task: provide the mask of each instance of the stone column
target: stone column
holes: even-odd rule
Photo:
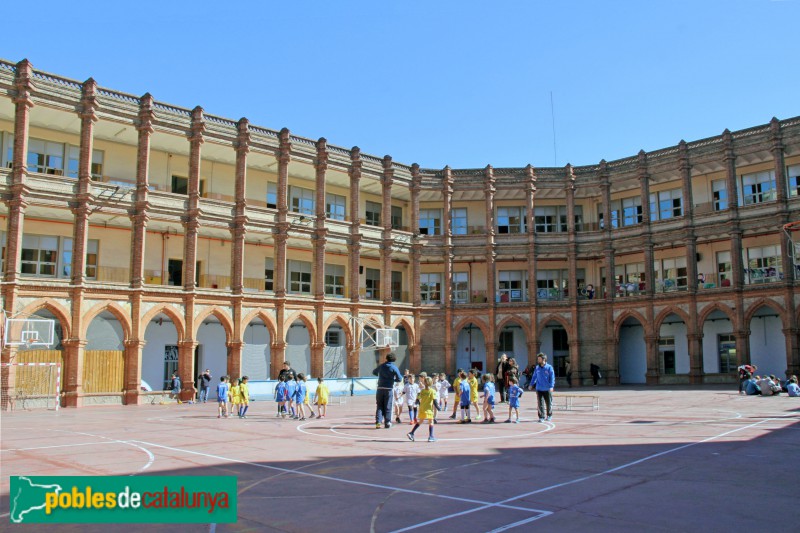
[[[277,208],[278,212],[277,217],[275,240],[275,281],[274,286],[276,299],[285,299],[287,289],[287,251],[286,244],[290,225],[287,221],[288,207],[288,168],[291,157],[291,146],[289,129],[283,128],[279,135],[279,148],[276,155],[278,160]]]
[[[140,395],[142,354],[143,349],[146,343],[138,339],[130,339],[124,341],[124,381],[123,400],[125,405],[138,405]]]
[[[486,229],[486,242],[485,247],[487,278],[487,299],[490,309],[496,308],[496,272],[495,260],[496,256],[495,247],[495,215],[494,211],[495,179],[492,166],[488,164],[484,171],[484,186],[486,215],[485,219]],[[494,323],[490,320],[490,326],[492,334],[494,333]],[[490,310],[490,314],[495,314]]]
[[[652,240],[651,225],[649,178],[646,153],[642,150],[638,153],[638,178],[640,185],[642,209],[642,223],[644,230],[644,262],[646,282],[645,287],[646,293],[651,299],[654,294],[655,284],[654,257],[654,249]],[[652,303],[647,304],[652,306]]]
[[[153,99],[150,94],[146,94],[141,97],[138,119],[136,126],[138,133],[135,202],[132,216],[131,271],[131,288],[140,289],[144,286],[144,269],[146,234],[149,217],[149,177],[150,147],[154,116],[153,107]],[[166,277],[166,272],[162,272],[162,285]]]
[[[203,109],[198,106],[193,109],[189,142],[190,140],[188,191],[188,208],[184,220],[184,241],[183,278],[184,290],[193,292],[197,286],[196,279],[197,246],[200,211],[199,203],[200,193],[199,189],[201,158],[201,147],[204,141],[205,124],[203,117]],[[191,317],[187,317],[187,324],[191,322]]]
[[[87,341],[73,337],[67,340],[62,341],[63,351],[63,359],[64,365],[62,379],[64,395],[64,407],[81,407],[83,404],[83,389],[82,385],[84,358],[84,354]]]
[[[178,373],[181,380],[182,388],[179,397],[181,401],[187,402],[195,398],[196,391],[194,383],[194,378],[197,374],[194,364],[194,357],[195,349],[199,343],[194,340],[186,340],[178,341]],[[187,329],[191,327],[191,322],[187,322]],[[187,331],[187,336],[192,334]]]
[[[601,186],[603,202],[604,238],[604,248],[606,279],[605,284],[605,300],[613,300],[616,295],[615,260],[613,245],[611,211],[611,191],[607,161],[601,160],[599,164],[599,174]],[[613,319],[610,324],[613,326]]]
[[[235,173],[235,198],[234,217],[231,232],[232,236],[231,259],[231,290],[233,294],[239,295],[243,294],[244,274],[244,265],[245,239],[248,222],[246,211],[247,154],[249,153],[251,139],[249,129],[249,121],[245,118],[241,118],[237,124],[237,138],[234,144],[236,154]]]
[[[526,219],[526,229],[528,242],[527,251],[527,260],[528,264],[527,275],[528,294],[527,295],[528,300],[534,304],[529,307],[530,313],[531,330],[528,332],[528,336],[535,335],[536,314],[535,307],[537,300],[537,283],[535,237],[535,212],[536,176],[534,168],[528,164],[525,169],[526,175],[525,189],[526,197],[525,213]]]
[[[361,238],[360,229],[359,206],[360,181],[362,174],[362,161],[359,147],[353,147],[351,150],[351,165],[349,170],[350,182],[350,211],[351,231],[349,245],[349,286],[351,302],[356,303],[360,301],[360,263],[359,259]],[[360,345],[360,339],[357,339],[356,346]]]
[[[391,191],[394,180],[394,172],[392,160],[390,156],[386,155],[383,160],[383,171],[381,179],[382,189],[382,221],[383,225],[381,249],[381,279],[380,288],[383,304],[387,307],[384,307],[384,321],[388,327],[392,310],[388,307],[392,304],[391,289],[392,253],[392,246],[393,242],[392,235],[391,212]]]
[[[228,362],[228,374],[234,378],[242,378],[242,369],[241,362],[244,342],[238,340],[226,342]],[[198,369],[195,369],[194,375],[198,374]]]
[[[419,165],[415,163],[412,167],[411,202],[412,209],[411,218],[411,226],[414,236],[411,246],[411,283],[412,303],[416,307],[421,306],[420,281],[420,269],[421,245],[418,241],[419,227],[420,203],[419,197],[421,189],[421,178]],[[419,333],[418,325],[415,321],[415,334]],[[418,341],[415,345],[419,346],[422,344]]]
[[[314,296],[317,301],[322,302],[325,297],[325,288],[324,284],[325,274],[325,262],[327,237],[325,204],[326,198],[326,174],[329,159],[326,138],[320,138],[317,144],[317,155],[315,163],[315,180],[316,194],[314,242],[314,268],[313,272],[314,280]],[[325,335],[320,330],[318,334]],[[318,313],[322,313],[321,307]],[[319,372],[316,376],[322,376]]]

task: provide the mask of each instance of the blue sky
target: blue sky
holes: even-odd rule
[[[245,116],[253,123],[274,129],[287,127],[295,134],[347,147],[358,145],[364,152],[426,167],[551,166],[591,164],[710,136],[800,114],[800,40],[797,33],[800,0],[478,1],[467,0],[232,2],[142,1],[134,3],[37,2],[35,24],[29,6],[17,1],[4,9],[6,23],[0,57],[13,61],[29,58],[35,68],[81,80],[93,76],[100,85],[133,94],[151,93],[158,100],[190,108],[200,104],[209,113],[235,119]],[[556,148],[551,111],[552,93]]]

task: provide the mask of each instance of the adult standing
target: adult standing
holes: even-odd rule
[[[495,374],[497,391],[499,395],[501,403],[506,403],[508,393],[507,386],[507,374],[509,367],[508,362],[508,358],[506,354],[501,354],[501,355],[495,370]]]
[[[536,389],[538,409],[539,422],[550,421],[552,418],[552,395],[555,383],[555,373],[553,367],[547,363],[547,355],[543,353],[537,354],[537,365],[534,371],[533,378],[533,382]]]
[[[568,358],[565,361],[565,372],[566,378],[568,385],[569,388],[572,388],[572,373],[571,364]]]
[[[598,386],[598,382],[601,377],[600,367],[593,363],[590,366],[590,373],[593,380],[593,382],[594,386]]]
[[[389,353],[386,357],[386,361],[375,369],[373,373],[378,379],[376,394],[376,414],[375,419],[376,429],[383,427],[388,429],[392,426],[393,396],[393,392],[394,384],[403,381],[403,377],[398,368],[395,364],[396,358],[395,354]]]
[[[197,377],[197,381],[199,392],[198,398],[198,402],[206,403],[212,377],[210,369],[206,369],[204,372]]]
[[[288,361],[283,361],[283,369],[279,373],[279,379],[285,376],[287,378],[282,380],[285,382],[294,381],[296,376],[296,372],[292,369]]]

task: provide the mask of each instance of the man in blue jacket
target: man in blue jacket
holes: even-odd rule
[[[393,391],[394,383],[403,381],[403,377],[395,363],[396,357],[392,352],[386,355],[386,362],[377,367],[372,373],[378,377],[376,396],[376,429],[380,429],[383,421],[383,427],[388,428],[392,427],[391,418],[393,407]]]
[[[553,367],[547,363],[547,355],[540,352],[537,356],[537,364],[533,373],[532,382],[536,390],[538,406],[538,415],[540,423],[544,422],[545,418],[549,422],[552,418],[552,394],[554,389],[555,379],[555,373]]]

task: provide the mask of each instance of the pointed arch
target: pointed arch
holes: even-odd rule
[[[498,338],[494,340],[499,340],[500,334],[505,327],[509,324],[513,323],[519,325],[525,333],[527,337],[529,326],[525,320],[521,317],[517,315],[510,315],[501,320],[496,326],[495,331],[497,337]]]
[[[661,311],[657,317],[656,317],[653,329],[656,332],[660,331],[662,323],[669,315],[674,314],[680,317],[687,326],[689,325],[690,319],[687,313],[679,308],[673,306],[669,306]]]
[[[760,298],[755,302],[746,310],[744,318],[744,324],[749,325],[755,313],[760,307],[765,306],[769,307],[777,311],[783,324],[786,313],[783,306],[771,299],[767,298]]]
[[[180,342],[185,339],[186,325],[182,316],[172,306],[165,304],[162,305],[155,307],[146,313],[141,319],[141,323],[143,326],[141,329],[141,334],[144,335],[148,325],[153,318],[160,314],[166,314],[172,321],[177,333],[177,341]],[[143,338],[139,340],[144,340],[144,336]]]
[[[277,327],[275,323],[274,318],[267,313],[262,309],[255,309],[247,314],[242,320],[240,331],[243,335],[246,328],[255,318],[260,318],[267,328],[272,343],[277,337]],[[240,342],[244,340],[241,338],[235,340]]]
[[[132,327],[129,314],[116,302],[109,300],[97,304],[84,314],[83,324],[79,335],[81,339],[87,339],[88,331],[89,326],[94,319],[105,310],[115,316],[122,326],[124,341],[130,340]]]
[[[222,307],[214,306],[202,312],[194,318],[192,329],[193,339],[196,339],[198,334],[199,329],[205,319],[212,315],[218,318],[225,331],[227,343],[233,340],[233,330],[232,321]]]
[[[411,347],[416,344],[416,335],[414,331],[412,323],[408,319],[407,317],[402,317],[397,319],[392,323],[391,327],[397,329],[401,324],[405,329],[408,341],[408,346]]]
[[[487,324],[481,320],[474,317],[466,317],[457,323],[453,330],[456,334],[464,328],[471,323],[472,324],[479,328],[482,333],[485,340],[491,339],[491,336],[489,334],[489,329]]]
[[[311,315],[306,311],[297,311],[285,319],[284,324],[284,330],[281,334],[279,342],[286,342],[286,336],[291,326],[295,321],[300,320],[306,327],[309,332],[309,342],[313,345],[317,340],[317,334],[315,326],[315,321]]]
[[[70,312],[66,309],[58,302],[51,298],[45,298],[33,302],[24,307],[21,311],[15,314],[14,317],[27,317],[33,315],[41,309],[45,309],[52,313],[60,323],[62,330],[62,338],[65,340],[71,338],[72,324],[70,317]]]
[[[337,314],[328,318],[323,324],[320,334],[323,339],[325,334],[330,327],[335,323],[341,326],[345,333],[346,337],[346,342],[345,346],[354,346],[353,333],[351,329],[349,321],[344,315]]]
[[[710,315],[715,311],[719,311],[725,315],[733,325],[736,319],[734,309],[723,303],[717,301],[703,308],[698,315],[698,320],[699,324],[703,325]]]
[[[572,324],[563,317],[556,314],[549,314],[539,321],[537,325],[537,332],[539,333],[539,337],[541,340],[541,333],[545,328],[549,322],[554,321],[562,325],[567,332],[568,337],[571,341],[577,339],[573,331]]]
[[[634,310],[626,310],[615,320],[614,329],[614,338],[618,343],[619,341],[620,330],[624,321],[629,318],[633,318],[639,322],[644,329],[646,336],[650,331],[647,321],[640,313]]]

